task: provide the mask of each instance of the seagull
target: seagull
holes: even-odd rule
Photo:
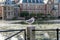
[[[35,18],[33,17],[25,21],[26,23],[31,24],[35,21]]]

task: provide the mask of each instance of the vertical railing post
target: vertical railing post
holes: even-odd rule
[[[26,29],[24,32],[24,40],[26,40]]]
[[[35,40],[35,31],[31,31],[36,28],[32,26],[33,27],[27,27],[27,40]]]
[[[59,29],[58,28],[56,29],[57,33],[57,40],[59,40]]]

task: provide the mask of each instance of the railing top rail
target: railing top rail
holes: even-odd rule
[[[0,30],[0,32],[8,32],[19,31],[25,31],[25,29],[11,29],[9,30]]]
[[[31,31],[60,31],[60,29],[34,29]]]

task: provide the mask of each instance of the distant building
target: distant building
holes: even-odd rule
[[[46,0],[44,1],[44,0],[20,0],[20,11],[28,11],[29,13],[44,13],[44,14],[51,14],[52,16],[57,17],[60,16],[60,0]],[[47,2],[47,3],[46,2]],[[46,3],[46,4],[45,3]]]
[[[17,17],[18,13],[18,9],[19,7],[14,5],[16,5],[16,4],[14,0],[5,0],[5,1],[1,3],[0,1],[1,5],[0,6],[1,7],[0,10],[0,17],[3,19],[14,19],[12,18]],[[16,12],[16,13],[15,14],[15,12]]]

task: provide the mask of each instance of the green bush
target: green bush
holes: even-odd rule
[[[31,17],[35,17],[37,15],[35,13],[31,13],[30,16]]]
[[[38,15],[37,13],[37,18],[41,20],[48,20],[52,17],[50,16],[52,15],[48,14],[39,13]]]
[[[15,17],[11,20],[16,20],[17,17]]]
[[[51,14],[47,14],[41,13],[30,13],[26,11],[22,11],[20,14],[20,17],[25,17],[25,19],[28,19],[32,17],[35,17],[35,19],[45,20],[52,19],[53,18],[54,20],[53,16],[51,19]]]
[[[24,17],[29,16],[29,13],[27,11],[23,11],[20,13],[20,17]]]

